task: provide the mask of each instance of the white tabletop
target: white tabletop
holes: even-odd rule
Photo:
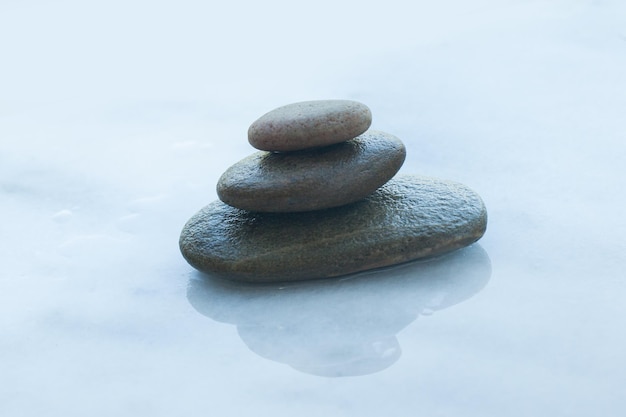
[[[626,168],[626,3],[620,0],[459,0],[425,1],[209,2],[197,0],[7,1],[0,3],[0,177],[0,415],[5,416],[547,416],[622,416],[626,411],[626,273]],[[225,168],[254,151],[247,143],[247,127],[263,113],[290,102],[332,98],[359,100],[372,108],[374,128],[399,136],[407,146],[407,159],[399,174],[424,174],[463,182],[482,195],[489,212],[488,232],[476,245],[444,258],[336,280],[260,287],[234,285],[196,273],[179,254],[178,235],[187,218],[216,198],[215,183]]]

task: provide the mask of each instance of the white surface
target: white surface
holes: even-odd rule
[[[0,5],[0,262],[0,416],[210,415],[389,416],[622,416],[626,411],[625,253],[626,67],[626,3],[618,0],[486,0],[310,2],[92,1],[3,1]],[[329,98],[357,99],[371,106],[375,127],[403,138],[409,155],[401,172],[438,176],[463,182],[482,194],[491,215],[488,230],[480,244],[450,258],[341,281],[274,288],[238,288],[201,278],[178,254],[178,232],[193,213],[215,198],[214,186],[222,170],[253,151],[246,142],[247,126],[265,111],[289,102]]]

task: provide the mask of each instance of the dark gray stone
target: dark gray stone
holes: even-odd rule
[[[232,166],[222,175],[217,184],[217,192],[220,199],[231,206],[250,211],[271,212],[292,212],[316,210],[339,206],[359,200],[370,194],[389,180],[398,172],[405,159],[406,151],[402,142],[394,136],[383,132],[369,131],[354,139],[327,147],[298,152],[282,153],[257,152]]]
[[[254,122],[248,130],[248,138],[251,145],[257,149],[271,151],[292,151],[330,145],[351,139],[365,132],[371,124],[372,118],[370,109],[365,105],[356,101],[344,100],[320,100],[295,103],[280,107],[267,113]]]
[[[407,176],[394,179],[363,200],[352,204],[331,209],[299,213],[254,213],[235,208],[218,201],[211,203],[191,218],[181,233],[180,246],[183,256],[196,269],[235,280],[254,282],[291,281],[339,276],[438,255],[469,245],[479,239],[486,231],[487,213],[481,198],[474,192],[462,184],[432,178]]]

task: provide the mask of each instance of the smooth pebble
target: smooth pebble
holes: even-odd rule
[[[293,151],[330,145],[351,139],[365,132],[372,123],[372,115],[370,109],[364,104],[349,100],[320,100],[295,103],[280,107],[269,112],[259,118],[249,127],[248,134],[249,143],[257,149],[269,151]]]
[[[231,206],[246,210],[264,212],[292,212],[316,210],[339,206],[359,200],[370,194],[389,180],[397,173],[405,160],[406,152],[404,145],[398,138],[387,133],[375,131],[369,131],[354,139],[331,146],[305,151],[285,153],[258,152],[233,165],[220,178],[217,185],[217,192],[220,199]]]

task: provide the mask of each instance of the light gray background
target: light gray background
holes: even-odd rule
[[[505,0],[249,2],[109,0],[73,1],[0,0],[0,414],[4,416],[209,416],[423,416],[622,416],[626,411],[625,255],[626,65],[626,3],[620,0]],[[401,173],[422,174],[464,182],[483,196],[490,216],[487,234],[478,244],[449,258],[331,282],[260,288],[236,288],[220,282],[205,281],[185,263],[178,251],[178,235],[187,218],[216,197],[214,185],[224,169],[253,151],[246,139],[248,125],[265,112],[289,102],[329,98],[358,99],[372,108],[374,128],[395,134],[406,143],[408,155]]]

